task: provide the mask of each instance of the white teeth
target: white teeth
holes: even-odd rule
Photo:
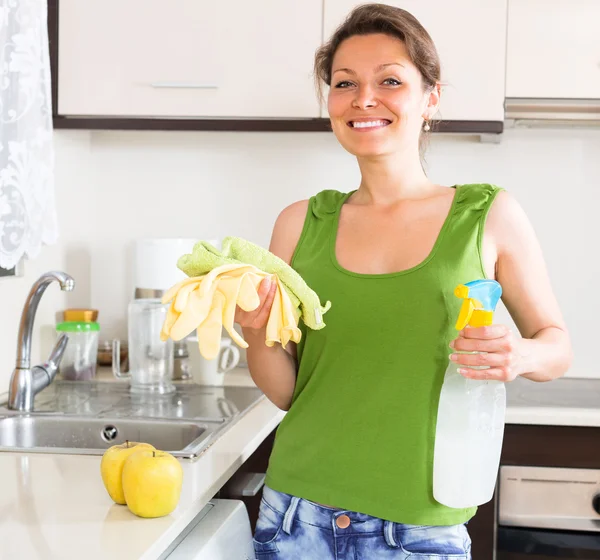
[[[388,121],[378,120],[376,121],[356,121],[352,123],[352,126],[356,128],[369,128],[373,127],[384,126],[388,124]]]

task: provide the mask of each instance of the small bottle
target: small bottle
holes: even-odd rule
[[[66,333],[68,337],[68,342],[59,367],[60,374],[64,380],[81,381],[90,380],[95,377],[98,351],[99,325],[96,321],[98,314],[97,310],[87,309],[69,309],[64,311],[64,321],[56,326],[57,333]]]
[[[486,503],[492,499],[496,483],[503,439],[506,403],[506,392],[504,383],[500,381],[467,379],[458,372],[459,365],[450,361],[446,371],[439,400],[434,453],[433,494],[436,501],[451,508],[468,508]],[[467,326],[478,327],[491,325],[494,311],[502,293],[501,285],[493,280],[478,280],[456,287],[455,295],[464,300],[456,326],[459,331]],[[474,369],[486,369],[486,365]]]

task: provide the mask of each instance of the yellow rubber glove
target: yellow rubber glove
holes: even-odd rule
[[[162,299],[162,303],[171,303],[160,337],[164,340],[170,337],[176,341],[184,338],[200,325],[207,318],[211,311],[215,291],[218,286],[218,277],[224,275],[241,275],[250,267],[235,265],[227,265],[204,276],[193,278],[188,278],[180,282],[167,291]],[[258,306],[256,302],[254,309]],[[246,302],[241,302],[243,306]]]
[[[277,342],[281,343],[284,348],[290,341],[299,342],[301,338],[301,332],[297,325],[300,315],[300,311],[292,303],[288,293],[278,276],[274,276],[278,285],[269,317],[266,328],[266,345],[271,347]]]
[[[208,272],[226,265],[234,265],[247,264],[252,265],[262,272],[277,276],[288,293],[293,305],[300,308],[301,317],[308,328],[319,330],[325,327],[323,316],[331,307],[329,300],[325,305],[321,305],[318,295],[313,291],[293,268],[271,252],[246,240],[235,237],[227,237],[223,239],[221,251],[205,241],[197,242],[191,254],[184,255],[178,259],[177,265],[187,276],[194,277],[203,275]]]
[[[176,341],[185,338],[196,328],[200,353],[207,359],[214,359],[219,355],[222,330],[223,326],[236,343],[243,348],[248,348],[247,344],[234,328],[236,305],[246,311],[254,311],[260,303],[258,289],[261,282],[268,274],[251,265],[233,265],[229,264],[215,268],[205,275],[186,279],[172,287],[163,297],[162,302],[170,305],[161,333],[161,339],[165,340],[169,337]],[[274,276],[277,286],[273,304],[266,327],[266,345],[271,346],[280,342],[284,347],[289,341],[300,342],[301,332],[298,326],[300,311],[294,306],[286,289],[278,277]]]

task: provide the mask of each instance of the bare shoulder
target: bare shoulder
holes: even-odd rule
[[[270,251],[289,264],[291,260],[301,235],[309,204],[309,200],[307,199],[293,203],[282,210],[276,220],[273,230],[270,247]]]
[[[518,247],[520,243],[531,241],[535,236],[533,228],[523,208],[513,195],[506,191],[500,191],[491,207],[486,223],[486,233],[491,237],[499,255],[515,247]]]

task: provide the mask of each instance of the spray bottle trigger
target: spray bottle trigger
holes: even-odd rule
[[[465,298],[462,305],[457,321],[455,328],[459,331],[463,329],[468,325],[472,315],[475,308],[473,298]]]

